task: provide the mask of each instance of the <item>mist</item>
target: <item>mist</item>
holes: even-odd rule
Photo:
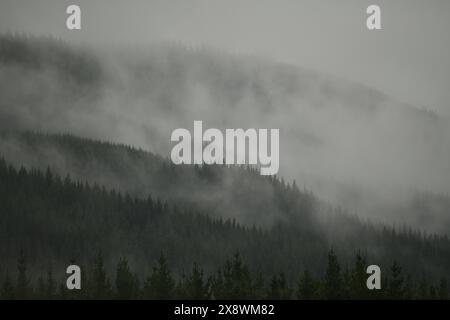
[[[449,217],[441,202],[432,200],[425,209],[417,205],[418,195],[432,195],[426,199],[447,199],[450,185],[450,127],[448,118],[399,101],[375,89],[316,71],[253,55],[238,55],[210,47],[199,47],[167,42],[133,48],[112,46],[80,46],[42,38],[12,40],[4,37],[2,42],[5,49],[9,40],[31,55],[32,60],[22,60],[4,50],[0,67],[0,100],[2,128],[15,128],[52,133],[69,133],[80,136],[126,144],[149,150],[168,159],[173,144],[170,140],[171,132],[177,128],[191,128],[195,120],[202,120],[205,126],[223,130],[227,128],[280,128],[280,175],[288,181],[296,180],[297,184],[311,190],[320,198],[365,218],[391,223],[410,225],[437,232],[447,232]]]

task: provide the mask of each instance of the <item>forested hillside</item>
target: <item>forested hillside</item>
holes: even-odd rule
[[[262,60],[235,56],[209,50],[191,50],[170,45],[152,47],[144,56],[140,50],[108,53],[72,45],[50,38],[0,35],[0,293],[3,298],[425,298],[448,298],[446,279],[450,264],[450,243],[448,235],[450,197],[443,192],[448,184],[448,129],[446,118],[398,103],[371,89],[325,77],[314,72]],[[282,176],[275,177],[261,176],[256,168],[241,166],[176,166],[166,157],[171,129],[188,125],[205,115],[209,127],[281,127]],[[74,262],[82,266],[86,289],[78,294],[68,294],[60,285],[64,283],[65,267]],[[367,290],[361,290],[364,266],[377,264],[382,268],[383,290],[368,296]],[[366,189],[356,182],[347,190],[345,181],[361,178],[378,191]],[[326,185],[323,193],[311,192],[316,178]],[[337,198],[330,190],[339,185]],[[403,192],[405,186],[420,192]]]
[[[80,171],[76,180],[53,173],[52,169],[43,170],[15,168],[3,160],[0,165],[1,225],[2,244],[1,249],[3,276],[16,276],[15,266],[17,257],[22,250],[27,255],[28,265],[34,269],[33,282],[50,267],[60,272],[71,260],[83,265],[91,265],[98,253],[102,251],[107,272],[113,274],[115,263],[125,256],[138,278],[143,278],[162,252],[166,255],[169,265],[177,279],[196,262],[209,276],[235,253],[240,252],[253,276],[259,273],[268,280],[273,274],[283,273],[287,284],[293,287],[301,273],[307,270],[316,277],[320,277],[326,272],[328,251],[332,248],[339,256],[342,270],[352,267],[356,252],[363,252],[368,264],[379,264],[387,274],[395,260],[402,266],[404,274],[409,274],[417,285],[424,277],[428,286],[436,285],[450,267],[450,243],[445,236],[427,236],[408,230],[395,230],[391,227],[364,223],[340,211],[328,208],[318,217],[320,208],[327,207],[307,192],[300,191],[295,184],[287,184],[276,178],[263,177],[250,168],[229,168],[221,166],[206,166],[195,168],[182,168],[170,165],[160,158],[132,148],[65,136],[25,134],[28,140],[62,145],[76,153],[88,164],[101,159],[101,154],[108,154],[103,166],[108,168],[125,154],[137,159],[145,158],[147,164],[161,181],[169,181],[174,176],[182,180],[173,182],[173,186],[180,186],[187,173],[174,175],[177,170],[190,172],[190,188],[201,182],[204,188],[215,185],[218,177],[229,173],[236,184],[244,188],[263,183],[272,188],[273,202],[283,214],[269,225],[259,226],[243,225],[234,220],[211,217],[199,199],[188,201],[170,197],[170,182],[167,186],[165,199],[149,194],[145,197],[124,193],[96,184],[87,184]],[[245,199],[245,194],[259,191],[240,189],[240,196]],[[261,215],[269,214],[270,207],[257,211]],[[251,205],[239,213],[244,215]],[[40,148],[35,148],[37,160]],[[70,159],[79,159],[71,154]]]
[[[0,126],[4,129],[37,131],[47,133],[65,133],[140,147],[162,155],[168,155],[171,147],[170,134],[176,128],[190,128],[194,120],[203,120],[205,127],[226,128],[280,128],[280,174],[289,180],[297,180],[322,198],[356,213],[361,217],[420,228],[431,232],[448,233],[450,222],[442,197],[448,197],[450,164],[449,119],[419,107],[407,105],[373,89],[311,70],[256,57],[238,56],[212,49],[172,44],[156,44],[146,47],[113,48],[98,46],[83,46],[48,37],[1,34],[0,42]]]
[[[69,174],[75,179],[94,183],[144,198],[150,194],[158,196],[166,200],[173,200],[195,204],[200,210],[207,211],[211,217],[234,218],[247,225],[267,226],[277,221],[299,219],[310,228],[314,226],[312,212],[315,201],[314,196],[309,192],[298,193],[295,199],[283,194],[278,188],[285,185],[284,181],[262,177],[253,170],[243,170],[243,167],[210,166],[175,166],[169,160],[154,154],[126,146],[77,138],[69,135],[51,135],[31,133],[2,132],[0,136],[0,152],[6,160],[14,165],[45,170],[49,167],[55,172],[62,176]],[[286,209],[286,201],[291,201],[289,210]]]

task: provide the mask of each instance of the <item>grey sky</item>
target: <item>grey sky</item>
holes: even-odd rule
[[[108,0],[69,1],[53,0],[0,0],[0,31],[18,31],[36,34],[51,34],[73,41],[137,44],[151,43],[162,40],[172,40],[194,45],[201,44],[221,48],[231,52],[256,54],[332,74],[377,88],[403,101],[408,102],[450,115],[450,36],[450,0],[399,0],[393,1],[371,0],[214,0],[130,0],[126,1]],[[65,26],[65,10],[68,4],[80,4],[82,11],[82,31],[66,31]],[[365,27],[366,7],[371,4],[381,5],[383,31],[368,31]]]

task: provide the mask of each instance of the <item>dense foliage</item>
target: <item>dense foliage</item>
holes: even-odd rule
[[[228,259],[214,272],[208,275],[195,262],[191,269],[177,277],[172,272],[163,254],[143,278],[134,273],[126,258],[121,258],[117,264],[115,271],[109,275],[105,269],[102,254],[98,253],[87,271],[83,269],[82,286],[79,290],[68,290],[63,281],[58,282],[51,268],[45,274],[39,276],[35,285],[31,284],[25,255],[21,251],[17,264],[17,280],[13,281],[9,274],[5,275],[0,292],[0,298],[5,299],[203,299],[301,299],[305,300],[320,299],[449,299],[448,281],[443,277],[436,285],[428,284],[425,278],[414,282],[409,275],[405,275],[399,265],[395,261],[387,274],[383,279],[381,290],[368,290],[366,286],[366,260],[360,253],[356,254],[354,264],[349,268],[342,270],[337,255],[330,249],[325,275],[317,278],[307,270],[297,276],[297,281],[290,283],[283,272],[274,274],[270,277],[265,277],[260,273],[253,274],[237,252],[232,259]]]
[[[202,212],[198,212],[194,203],[162,201],[158,197],[141,199],[96,185],[73,181],[69,176],[62,178],[48,169],[44,171],[23,168],[17,169],[0,160],[0,199],[1,271],[5,282],[4,287],[19,296],[25,283],[36,288],[45,274],[58,274],[59,279],[64,277],[65,266],[73,262],[85,266],[98,259],[98,251],[103,252],[101,274],[114,275],[115,264],[118,260],[117,274],[126,280],[118,280],[108,297],[143,297],[145,279],[148,269],[158,258],[161,252],[165,252],[170,267],[179,290],[183,291],[184,277],[194,277],[183,273],[194,263],[198,263],[198,270],[191,272],[208,275],[207,293],[216,297],[238,297],[229,292],[234,285],[226,284],[232,272],[244,272],[237,277],[246,283],[235,285],[243,290],[241,298],[266,297],[295,297],[294,290],[299,279],[304,297],[333,298],[356,297],[362,293],[352,293],[343,287],[349,286],[354,256],[361,249],[365,258],[359,255],[360,279],[367,276],[361,271],[366,264],[379,264],[384,272],[384,283],[397,283],[387,279],[391,267],[394,279],[401,274],[401,297],[405,297],[403,290],[411,291],[408,297],[419,297],[418,287],[425,285],[427,294],[437,296],[439,280],[445,276],[444,271],[448,265],[448,241],[445,237],[426,236],[363,224],[343,214],[334,214],[332,220],[348,221],[365,236],[355,243],[350,240],[356,235],[338,236],[332,244],[317,226],[310,228],[295,218],[289,224],[281,220],[269,227],[244,226],[232,219],[213,218]],[[285,209],[293,214],[303,208],[298,202],[302,194],[294,184],[290,185],[273,178],[267,178],[278,192],[277,199]],[[238,251],[245,257],[246,264],[241,271],[230,271],[236,263],[242,263],[235,257],[232,263],[225,260]],[[24,275],[24,255],[19,257],[19,268],[15,268],[18,251],[27,253],[28,275]],[[135,285],[134,290],[126,289],[126,295],[116,291],[131,279]],[[250,169],[241,168],[242,173],[260,178],[258,174]],[[341,257],[341,266],[332,252],[327,255],[331,245]],[[215,167],[195,168],[200,176]],[[397,265],[392,265],[396,259],[405,268],[402,272]],[[14,286],[10,277],[17,277],[18,281]],[[154,297],[163,297],[164,293],[156,292]],[[375,249],[382,250],[382,255],[377,255]],[[41,290],[35,288],[35,294],[42,294]],[[216,170],[228,170],[219,166]],[[260,287],[256,293],[254,286]],[[166,297],[176,297],[174,293]]]
[[[187,98],[193,96],[191,83],[203,83],[214,101],[212,113],[232,115],[248,108],[247,101],[253,101],[260,109],[253,110],[252,118],[267,114],[277,104],[285,102],[288,111],[292,101],[307,101],[314,110],[326,104],[322,98],[338,102],[364,119],[371,119],[384,105],[385,97],[367,89],[348,92],[308,72],[295,70],[288,66],[268,65],[248,58],[243,62],[236,58],[206,51],[193,52],[169,47],[151,50],[150,57],[134,60],[132,56],[122,61],[125,74],[117,73],[94,52],[50,38],[0,35],[0,290],[2,298],[154,298],[323,298],[332,299],[355,298],[448,298],[447,273],[450,268],[450,242],[446,235],[427,234],[407,227],[391,226],[360,220],[343,209],[327,203],[293,181],[260,176],[255,168],[234,166],[176,166],[163,157],[127,146],[66,135],[31,133],[26,130],[45,132],[71,132],[92,137],[129,132],[128,116],[151,115],[153,123],[174,121],[173,114],[192,116],[190,108],[183,108]],[[418,217],[421,226],[438,225],[447,233],[450,198],[446,195],[420,194],[408,205],[379,213],[403,213],[409,223]],[[434,128],[445,137],[445,122],[412,109],[400,115],[408,117],[414,133],[417,129],[416,121],[435,134]],[[64,289],[65,267],[72,263],[80,264],[83,271],[83,291],[70,293]],[[371,264],[380,265],[383,274],[382,291],[369,293],[365,288],[365,267]],[[314,135],[304,134],[309,121],[298,123],[298,113],[288,113],[295,139],[299,137],[314,145],[321,142]],[[144,131],[145,138],[157,144],[159,131],[143,126],[133,141]],[[141,113],[141,102],[152,107],[149,113]],[[120,128],[114,127],[124,115],[127,120]],[[129,121],[132,130],[137,122]],[[427,137],[425,145],[433,145]],[[140,97],[130,104],[131,97]],[[307,89],[318,85],[317,91]]]

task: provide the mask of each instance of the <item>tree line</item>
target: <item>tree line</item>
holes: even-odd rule
[[[382,286],[380,290],[369,290],[366,285],[367,275],[366,271],[367,263],[365,258],[360,252],[356,253],[352,268],[342,268],[335,252],[331,249],[328,253],[327,264],[323,276],[317,277],[306,269],[300,273],[296,282],[291,284],[282,271],[266,278],[260,273],[251,272],[241,255],[237,251],[231,259],[227,259],[215,272],[208,274],[195,262],[191,269],[178,275],[173,273],[163,253],[155,263],[146,277],[134,273],[126,257],[120,258],[113,273],[109,275],[106,270],[103,255],[99,252],[90,266],[82,269],[82,286],[80,290],[67,290],[64,279],[58,282],[52,270],[48,270],[45,275],[41,275],[33,282],[25,255],[21,250],[17,263],[17,276],[15,282],[8,272],[2,282],[0,293],[1,299],[191,299],[195,300],[218,299],[299,299],[303,300],[318,299],[338,300],[343,299],[449,299],[449,291],[447,279],[443,277],[437,284],[428,284],[425,278],[414,282],[410,275],[404,273],[398,263],[394,261],[390,268],[382,278]]]
[[[448,240],[438,236],[427,237],[386,228],[380,231],[373,226],[357,224],[349,218],[348,223],[355,223],[353,238],[333,242],[334,255],[339,255],[341,262],[327,278],[323,278],[329,268],[330,259],[326,255],[331,243],[327,238],[328,233],[320,234],[308,218],[313,212],[303,199],[295,184],[289,185],[276,178],[271,178],[276,191],[275,200],[293,219],[275,224],[269,228],[243,226],[233,219],[213,218],[189,203],[164,201],[157,197],[139,198],[94,184],[74,180],[68,176],[62,178],[49,168],[45,170],[17,168],[0,159],[0,279],[5,277],[3,295],[9,297],[8,292],[13,292],[15,297],[23,297],[25,284],[32,286],[31,292],[57,292],[60,285],[50,285],[54,270],[62,270],[71,260],[82,266],[89,266],[100,248],[103,252],[102,263],[97,263],[97,273],[83,267],[88,292],[94,297],[103,297],[88,289],[95,273],[108,280],[105,288],[110,298],[118,297],[115,275],[117,261],[121,261],[119,274],[125,274],[128,284],[134,279],[133,297],[144,297],[145,278],[148,267],[157,259],[161,251],[165,252],[166,258],[170,263],[172,279],[177,290],[166,297],[177,297],[182,290],[182,276],[186,267],[195,263],[207,284],[209,298],[222,298],[233,297],[228,288],[235,287],[241,297],[296,297],[299,270],[309,270],[302,277],[304,285],[304,297],[321,298],[351,298],[354,291],[350,283],[356,242],[368,263],[380,265],[384,275],[391,267],[394,259],[403,267],[400,280],[393,276],[393,282],[383,281],[385,288],[400,287],[398,296],[419,297],[437,297],[441,287],[440,282],[445,273],[437,271],[449,265]],[[50,269],[40,278],[28,283],[21,268],[15,268],[20,249],[27,253],[27,259],[35,274]],[[232,272],[240,259],[224,265],[224,260],[238,250],[247,262],[241,271]],[[203,175],[214,176],[214,167],[194,169]],[[327,291],[324,283],[334,283],[335,291]],[[242,173],[252,177],[253,173],[242,169]],[[372,248],[383,254],[377,257]],[[309,214],[296,214],[303,209]],[[192,270],[185,273],[187,278],[191,276]],[[237,277],[243,282],[236,282],[233,277]],[[360,276],[368,277],[361,270]],[[255,172],[257,179],[262,178]],[[22,275],[20,282],[17,275]]]

